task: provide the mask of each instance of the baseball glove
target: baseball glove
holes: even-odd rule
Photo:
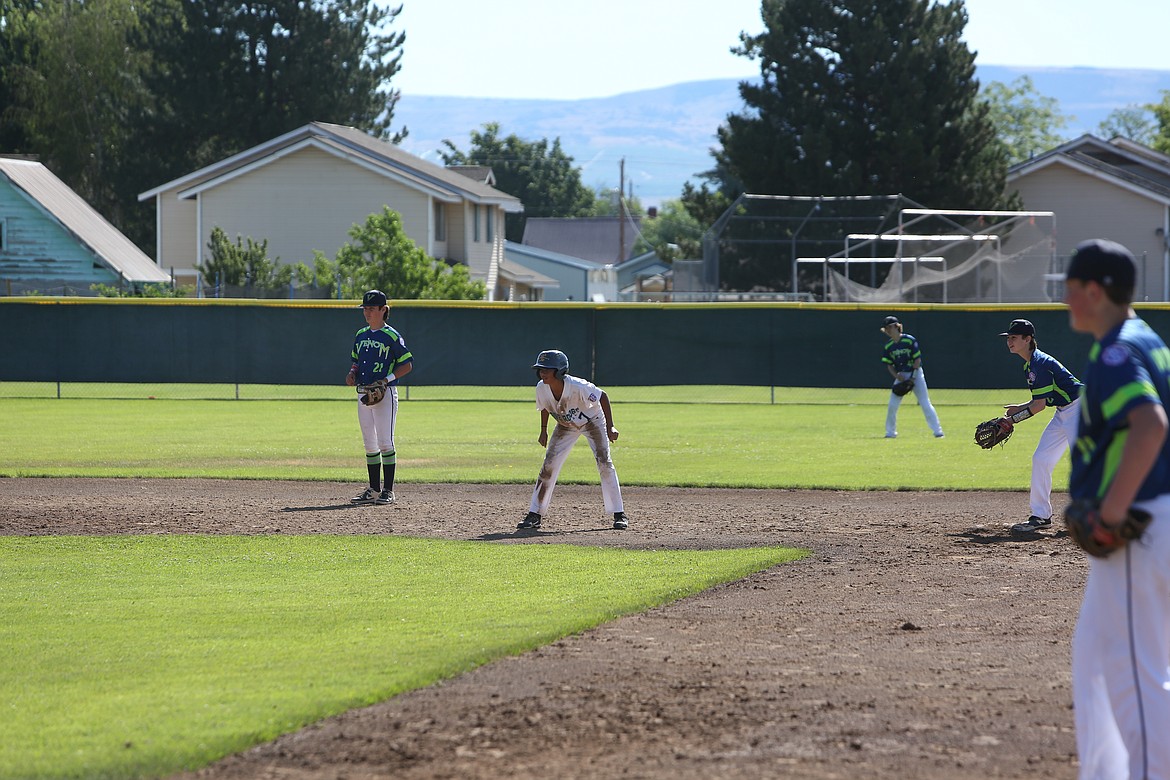
[[[363,405],[372,406],[383,400],[386,394],[388,383],[384,378],[371,384],[358,386],[357,390],[360,395],[360,400]]]
[[[1152,520],[1152,515],[1142,510],[1132,508],[1118,526],[1106,526],[1099,515],[1098,502],[1092,499],[1076,499],[1065,509],[1064,520],[1068,534],[1081,548],[1094,557],[1104,558],[1133,540],[1139,539]]]
[[[975,443],[983,449],[990,449],[1007,441],[1014,431],[1014,426],[1010,419],[999,417],[979,423],[976,427],[974,438]]]
[[[914,378],[908,378],[908,379],[897,381],[892,385],[891,391],[896,396],[902,397],[911,392],[914,385]]]

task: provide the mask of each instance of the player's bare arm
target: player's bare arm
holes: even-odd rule
[[[1013,419],[1013,422],[1019,422],[1037,414],[1047,406],[1047,402],[1042,398],[1035,398],[1026,403],[1015,405],[1005,405],[1005,416],[1011,418],[1018,416],[1027,408],[1028,414],[1024,416],[1019,420]]]
[[[353,386],[356,384],[357,370],[357,366],[353,365],[347,374],[345,380],[345,384],[348,386]]]
[[[393,381],[401,379],[412,371],[413,367],[412,361],[398,365],[390,374],[388,380]]]
[[[605,417],[606,422],[607,438],[612,442],[616,441],[619,436],[619,432],[613,425],[613,418],[609,399],[607,393],[603,391],[600,398],[600,404]]]
[[[1102,500],[1099,511],[1102,520],[1107,524],[1115,525],[1126,517],[1140,488],[1155,462],[1166,439],[1169,423],[1164,409],[1160,404],[1150,403],[1135,407],[1127,416],[1128,434],[1114,479]]]
[[[543,447],[547,447],[548,437],[547,427],[549,418],[549,413],[545,410],[541,410],[541,419],[540,432],[538,436],[538,443]]]

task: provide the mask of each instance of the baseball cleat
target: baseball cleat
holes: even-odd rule
[[[529,512],[524,519],[517,526],[518,529],[530,529],[534,530],[540,528],[542,519],[540,515],[534,512]]]
[[[351,503],[356,504],[372,504],[378,499],[378,492],[371,488],[367,488],[360,494],[351,499]]]
[[[393,503],[396,500],[393,491],[383,490],[376,499],[376,504],[385,505]]]
[[[1043,518],[1033,515],[1025,522],[1016,524],[1011,527],[1011,531],[1019,533],[1027,533],[1036,532],[1051,525],[1051,518]]]
[[[617,530],[624,530],[628,529],[628,518],[624,512],[614,513],[613,528]]]

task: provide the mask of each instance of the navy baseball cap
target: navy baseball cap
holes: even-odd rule
[[[891,325],[901,325],[900,320],[895,316],[890,315],[886,317],[883,324],[882,329]]]
[[[1136,276],[1136,264],[1132,253],[1125,247],[1118,243],[1102,239],[1091,239],[1079,243],[1073,253],[1065,278],[1088,282],[1093,280],[1106,287],[1115,287],[1130,291],[1134,288]]]
[[[387,298],[385,294],[378,290],[374,289],[365,293],[360,307],[371,306],[387,306]]]
[[[1001,338],[1010,335],[1031,336],[1035,336],[1035,328],[1031,322],[1025,319],[1016,319],[1011,322],[1007,331],[998,334]]]

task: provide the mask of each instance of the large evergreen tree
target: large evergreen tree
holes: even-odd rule
[[[938,4],[930,0],[762,0],[765,33],[742,37],[741,53],[760,62],[762,83],[744,83],[740,90],[749,111],[731,115],[718,135],[723,147],[718,156],[749,192],[803,195],[863,195],[899,193],[935,208],[991,208],[1002,202],[1005,167],[995,144],[995,128],[979,100],[974,57],[960,37],[967,19],[962,0]]]
[[[524,205],[524,214],[506,214],[506,236],[509,241],[521,242],[526,217],[580,217],[592,214],[595,197],[593,192],[582,183],[580,168],[573,166],[573,158],[562,150],[559,138],[550,143],[547,139],[527,141],[513,134],[501,139],[499,123],[488,123],[483,126],[483,131],[471,131],[471,148],[466,152],[459,150],[451,140],[444,140],[446,151],[439,151],[446,165],[481,165],[490,167],[495,177],[497,189],[519,198]]]
[[[713,152],[716,163],[702,189],[689,188],[683,196],[692,214],[710,225],[711,209],[743,193],[820,196],[901,195],[932,208],[993,209],[1003,204],[1007,160],[975,78],[974,56],[960,38],[967,18],[962,0],[762,0],[763,33],[741,35],[740,55],[759,61],[761,80],[739,85],[746,110],[730,115],[717,133],[721,146]],[[723,276],[726,283],[783,288],[791,273],[780,263],[773,269],[745,268],[739,278]]]

